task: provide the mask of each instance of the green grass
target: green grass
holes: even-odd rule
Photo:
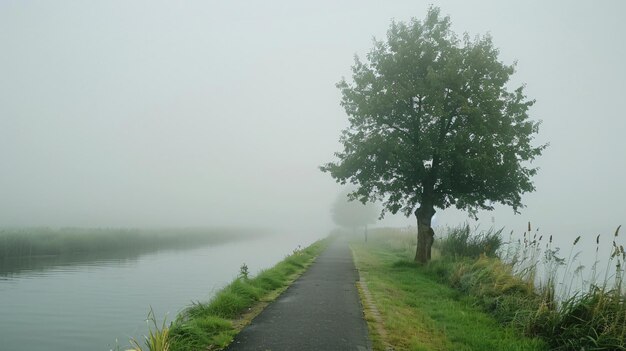
[[[489,236],[466,232],[462,235],[447,235],[436,245],[443,250],[442,258],[431,263],[427,270],[437,280],[454,288],[474,300],[476,305],[500,322],[532,337],[541,337],[551,350],[626,350],[626,292],[623,285],[626,254],[619,240],[619,226],[609,242],[611,246],[611,256],[602,260],[606,267],[600,275],[597,266],[600,261],[598,255],[602,241],[600,235],[589,237],[578,236],[572,240],[572,245],[566,257],[560,257],[560,248],[552,246],[552,237],[545,237],[536,231],[532,231],[529,223],[528,230],[516,241],[512,235],[502,247],[495,247],[494,243],[503,243],[497,238],[483,240]],[[580,251],[576,252],[576,246],[581,242],[595,242],[596,261],[586,278],[584,266],[577,260]],[[481,247],[485,250],[476,257],[476,251]],[[489,231],[498,235],[501,231]],[[494,246],[497,255],[493,255]]]
[[[355,242],[351,244],[358,268],[365,279],[369,290],[380,313],[386,333],[386,342],[396,350],[546,350],[545,344],[537,338],[527,338],[512,328],[504,327],[493,317],[476,306],[476,300],[441,282],[435,275],[436,269],[421,267],[411,262],[413,251],[412,238],[395,233],[384,233],[373,231],[369,243]]]
[[[502,259],[508,266],[513,268],[514,275],[525,280],[530,284],[538,282],[532,293],[526,295],[526,304],[512,304],[520,316],[516,322],[527,334],[542,336],[549,344],[551,350],[626,350],[626,291],[623,286],[624,274],[623,266],[626,259],[626,253],[619,241],[619,226],[615,231],[610,241],[601,240],[601,235],[584,237],[579,235],[574,239],[567,258],[559,256],[560,249],[552,246],[552,237],[546,240],[545,249],[542,240],[542,236],[532,232],[529,223],[528,230],[517,244],[503,252]],[[574,251],[580,242],[586,243],[595,242],[596,263],[591,267],[588,277],[585,277],[585,268],[578,260],[579,251]],[[598,255],[600,246],[605,243],[611,243],[611,255],[602,259],[605,265],[604,274],[599,274],[597,265],[600,261]],[[544,276],[537,280],[535,271],[545,271]]]
[[[501,247],[502,243],[501,233],[503,229],[497,230],[491,229],[477,233],[472,231],[468,224],[456,227],[445,229],[446,236],[437,242],[442,254],[446,256],[450,256],[456,258],[462,257],[477,258],[482,255],[491,257],[495,257],[497,250]]]
[[[152,308],[151,308],[147,319],[149,331],[149,335],[145,336],[145,347],[143,347],[141,343],[135,339],[131,339],[132,351],[170,351],[171,339],[169,336],[169,329],[166,325],[165,318],[160,328],[154,315]]]
[[[171,351],[211,350],[223,348],[229,344],[238,331],[250,321],[268,302],[273,300],[301,274],[326,247],[329,239],[325,239],[317,242],[304,249],[297,249],[290,255],[270,269],[264,270],[254,277],[247,279],[247,268],[242,267],[242,275],[234,280],[207,302],[198,302],[185,309],[172,324],[170,328]]]

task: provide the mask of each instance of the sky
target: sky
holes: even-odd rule
[[[317,167],[334,159],[333,153],[342,149],[337,139],[348,122],[335,84],[344,76],[349,79],[355,53],[362,57],[372,48],[372,38],[384,39],[391,20],[423,19],[431,2],[451,18],[455,33],[491,34],[504,63],[518,62],[511,86],[526,84],[526,94],[537,102],[530,112],[531,119],[543,121],[536,144],[550,142],[550,146],[534,164],[541,169],[534,179],[537,191],[522,198],[527,207],[515,216],[509,207],[478,215],[483,228],[494,225],[521,232],[527,221],[567,240],[581,234],[610,234],[618,224],[626,224],[626,118],[624,110],[626,35],[626,2],[620,1],[370,1],[88,1],[0,1],[0,226],[176,227],[229,225],[270,227],[325,233],[332,227],[330,208],[341,187]],[[453,210],[437,211],[436,225],[453,225],[469,220],[466,214]],[[398,215],[386,218],[380,225],[410,226],[416,220]]]

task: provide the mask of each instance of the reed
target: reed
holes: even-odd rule
[[[482,255],[491,257],[495,257],[502,244],[501,234],[503,229],[495,230],[491,227],[489,230],[477,232],[477,228],[472,231],[469,225],[468,224],[453,228],[448,228],[445,237],[439,240],[438,245],[443,255],[459,258],[463,257],[476,258]]]
[[[595,237],[596,247],[596,259],[589,275],[585,278],[584,268],[578,259],[577,245],[586,238],[579,236],[573,240],[566,259],[560,256],[560,249],[553,246],[551,235],[546,244],[542,244],[543,236],[532,230],[529,222],[527,231],[518,239],[514,239],[512,234],[499,250],[496,258],[482,254],[476,259],[474,254],[459,255],[457,250],[442,250],[444,258],[453,260],[454,264],[442,265],[435,263],[431,266],[439,270],[446,267],[450,270],[446,274],[449,284],[461,291],[476,298],[479,304],[502,322],[509,323],[531,336],[541,336],[552,350],[626,350],[626,300],[623,283],[625,274],[623,267],[626,257],[623,247],[618,241],[620,226],[613,235],[611,254],[606,264],[603,281],[598,281],[598,254],[601,243],[599,235]],[[463,235],[453,234],[453,240],[466,240],[468,248],[477,241],[462,227]],[[464,247],[464,243],[455,243],[453,247]]]

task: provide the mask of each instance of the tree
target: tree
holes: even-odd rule
[[[466,33],[461,40],[451,31],[449,17],[441,17],[439,8],[431,7],[424,21],[413,19],[408,23],[392,22],[385,41],[375,41],[365,63],[356,56],[353,68],[353,83],[342,79],[337,85],[342,94],[341,104],[349,117],[349,127],[343,131],[340,140],[344,150],[335,154],[338,160],[321,166],[321,171],[328,172],[340,184],[351,183],[357,187],[349,194],[350,198],[365,201],[383,201],[382,217],[386,211],[416,216],[418,229],[415,260],[425,264],[429,259],[434,236],[430,223],[436,208],[443,209],[454,206],[475,217],[478,210],[492,210],[495,203],[511,206],[516,214],[522,208],[521,195],[535,190],[530,178],[538,171],[529,165],[547,145],[531,145],[540,124],[529,119],[528,110],[535,103],[525,96],[523,86],[511,91],[507,90],[507,82],[515,70],[515,65],[506,65],[498,60],[498,53],[489,35],[470,39]]]
[[[331,211],[333,220],[336,224],[342,227],[351,228],[354,232],[356,227],[365,226],[365,241],[367,241],[367,225],[375,223],[377,219],[379,210],[377,206],[370,202],[366,203],[362,203],[358,201],[350,201],[348,197],[348,192],[345,191],[337,195]]]

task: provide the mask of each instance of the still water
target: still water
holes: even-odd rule
[[[246,263],[251,273],[270,267],[290,253],[299,245],[306,246],[316,239],[299,237],[271,237],[184,250],[163,251],[130,258],[100,258],[90,261],[80,258],[77,262],[33,263],[32,268],[10,271],[0,268],[0,351],[21,351],[44,350],[52,351],[83,350],[96,350],[127,349],[129,338],[134,337],[141,341],[147,330],[145,319],[152,306],[160,323],[165,315],[168,321],[173,320],[178,312],[195,301],[206,301],[218,290],[238,275],[241,263]]]

